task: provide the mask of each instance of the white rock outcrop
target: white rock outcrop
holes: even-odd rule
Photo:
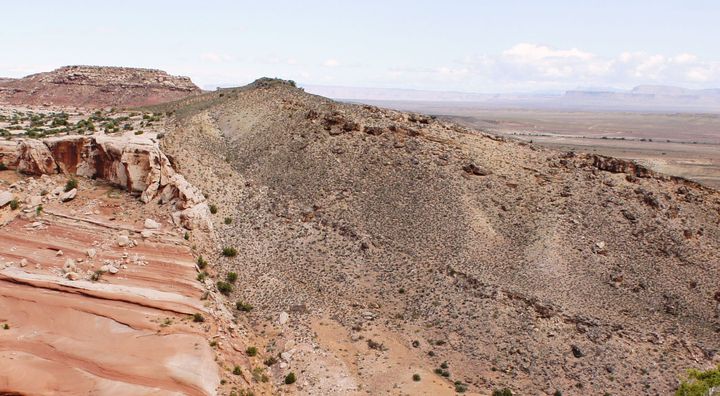
[[[173,205],[175,209],[173,217],[177,225],[190,229],[212,230],[212,224],[208,207],[204,196],[181,175],[175,172],[170,162],[153,139],[140,136],[116,136],[95,135],[91,136],[69,136],[53,137],[41,140],[27,139],[0,141],[0,161],[10,169],[15,169],[21,172],[34,175],[61,173],[70,174],[106,181],[124,188],[133,193],[139,194],[141,201],[147,203],[157,199],[160,203]]]

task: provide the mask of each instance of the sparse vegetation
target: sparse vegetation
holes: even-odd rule
[[[205,320],[202,314],[198,313],[194,313],[196,314],[193,314],[193,322],[200,323],[204,322]]]
[[[253,306],[247,303],[241,301],[237,301],[236,304],[236,308],[238,311],[247,312],[251,311],[253,308]]]
[[[229,283],[222,281],[218,281],[217,283],[217,287],[218,291],[224,295],[229,295],[233,290],[233,286]]]
[[[197,258],[196,263],[198,267],[198,268],[202,269],[206,268],[208,263],[202,256],[200,256]]]
[[[688,370],[688,378],[682,382],[675,393],[676,396],[705,396],[709,395],[711,389],[720,387],[720,364],[716,368],[703,371],[695,369]]]
[[[19,207],[19,201],[16,199],[12,199],[9,204],[11,209],[12,210],[17,210]]]
[[[455,392],[460,393],[464,393],[467,391],[468,387],[467,385],[460,381],[455,381],[454,384],[455,388]]]
[[[246,348],[246,354],[251,357],[253,357],[257,355],[257,348],[253,346]]]
[[[240,366],[236,365],[235,365],[232,372],[235,375],[241,375],[242,372]]]
[[[237,254],[237,250],[233,247],[224,247],[222,251],[222,255],[226,257],[235,257]]]
[[[236,282],[238,278],[238,274],[235,272],[229,272],[226,276],[226,280],[230,283],[234,283]]]
[[[513,396],[513,394],[511,390],[507,388],[504,388],[500,389],[495,389],[492,394],[492,396]]]
[[[3,329],[5,330],[9,330],[10,328],[9,324],[5,323],[4,325],[3,323]]]
[[[95,270],[91,276],[91,281],[95,281],[93,282],[99,281],[104,273],[104,271],[100,270]]]
[[[277,363],[277,358],[273,356],[271,356],[264,360],[264,365],[269,366],[271,366]]]
[[[184,234],[184,238],[185,240],[189,240],[190,236],[189,232],[186,231]]]
[[[227,216],[224,220],[224,222],[226,225],[230,225],[232,222],[232,218],[228,217]]]
[[[412,379],[414,380],[412,381],[419,382],[421,380],[421,376],[418,374],[413,374]]]
[[[218,209],[216,205],[215,204],[211,204],[209,205],[209,209],[211,213],[212,214],[216,214],[218,211]]]
[[[371,339],[368,339],[367,342],[368,347],[371,349],[377,350],[380,351],[385,351],[388,349],[382,343],[375,341]]]
[[[269,376],[265,373],[265,369],[262,367],[254,367],[252,371],[252,376],[254,381],[256,382],[260,382],[265,383],[269,381]]]
[[[291,372],[285,376],[284,383],[288,385],[295,383],[297,379],[295,373],[293,372]]]
[[[74,178],[70,178],[66,183],[64,190],[66,192],[70,191],[76,188],[77,188],[78,184],[77,180]]]

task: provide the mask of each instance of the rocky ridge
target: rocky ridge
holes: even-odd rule
[[[285,322],[282,335],[268,337],[265,354],[290,341],[321,348],[317,353],[285,359],[285,370],[302,371],[308,382],[302,393],[332,394],[340,383],[327,380],[327,371],[344,379],[342,391],[392,392],[392,388],[414,389],[413,372],[424,378],[447,372],[449,389],[434,394],[452,393],[456,381],[481,395],[506,386],[521,394],[656,394],[667,394],[677,386],[677,376],[689,367],[708,367],[718,363],[720,303],[716,298],[720,251],[720,195],[714,190],[683,179],[659,174],[633,162],[589,154],[555,151],[486,134],[423,115],[335,102],[305,93],[286,82],[263,80],[259,84],[205,94],[151,109],[173,114],[162,146],[186,178],[204,190],[219,212],[213,219],[221,245],[238,247],[236,257],[215,257],[220,271],[243,274],[245,287],[236,289],[230,297],[256,306],[259,322],[271,313]]]
[[[114,107],[128,107],[155,104],[178,99],[202,92],[189,78],[170,75],[164,71],[148,69],[117,67],[83,66],[65,66],[50,72],[34,74],[19,79],[0,81],[0,103],[31,105],[54,105],[87,107],[92,108],[113,106]]]

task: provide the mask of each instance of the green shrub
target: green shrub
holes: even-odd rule
[[[198,313],[194,313],[196,314],[193,314],[193,322],[200,323],[204,322],[205,320],[202,314]]]
[[[413,374],[412,379],[414,380],[412,381],[419,382],[421,380],[421,376],[418,374]]]
[[[246,350],[246,354],[249,356],[253,357],[257,355],[257,348],[253,346],[252,347],[248,347]]]
[[[717,368],[704,371],[693,369],[688,370],[688,379],[682,382],[675,393],[676,396],[704,396],[709,394],[710,389],[716,387],[720,387],[720,364]]]
[[[233,290],[233,288],[231,284],[226,282],[220,281],[217,282],[217,287],[218,291],[224,295],[229,295]]]
[[[141,130],[137,130],[139,131],[135,131],[134,134],[135,135],[142,135],[144,132]]]
[[[10,327],[9,324],[5,323],[3,326],[3,329],[8,330],[9,330]]]
[[[235,375],[239,375],[241,374],[241,370],[240,366],[236,365],[235,367],[234,365],[233,374]]]
[[[237,254],[237,250],[233,247],[224,247],[222,251],[222,255],[226,257],[235,257]]]
[[[236,282],[238,278],[238,274],[235,272],[229,272],[226,277],[226,280],[231,283],[235,283]]]
[[[295,383],[297,379],[295,373],[293,372],[291,372],[285,376],[284,383],[288,385]]]
[[[227,216],[224,220],[224,222],[227,226],[228,225],[232,223],[232,218],[228,217]]]
[[[78,184],[77,180],[73,178],[70,178],[66,183],[64,190],[66,192],[70,191],[73,189],[77,188]]]
[[[2,171],[7,170],[7,166],[5,164],[0,162],[0,171]]]
[[[201,255],[197,258],[196,262],[199,268],[202,269],[206,268],[208,263],[207,262]]]
[[[19,207],[19,201],[16,199],[12,199],[9,204],[11,209],[13,210],[17,210]]]
[[[190,234],[186,231],[184,234],[184,238],[185,240],[189,240],[190,236]]]
[[[212,214],[216,214],[218,210],[217,206],[215,204],[211,204],[210,206],[209,204],[209,209],[211,213]]]
[[[467,390],[468,386],[460,381],[455,381],[454,385],[455,387],[455,392],[458,393],[465,393]]]
[[[237,301],[239,302],[236,302],[236,309],[243,312],[248,312],[252,310],[253,308],[253,306],[247,303],[241,301]]]
[[[264,363],[266,366],[271,366],[277,363],[278,359],[273,356],[269,357],[264,361]]]
[[[495,389],[492,394],[492,396],[513,396],[513,394],[511,390],[507,388],[502,388],[504,389]]]

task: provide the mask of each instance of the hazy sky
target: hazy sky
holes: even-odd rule
[[[720,1],[607,0],[467,1],[231,1],[0,1],[0,76],[17,77],[70,64],[115,65],[159,68],[175,74],[189,75],[200,86],[219,84],[243,84],[262,76],[289,78],[307,84],[494,92],[553,90],[580,87],[631,87],[638,84],[671,84],[697,88],[720,87]]]

